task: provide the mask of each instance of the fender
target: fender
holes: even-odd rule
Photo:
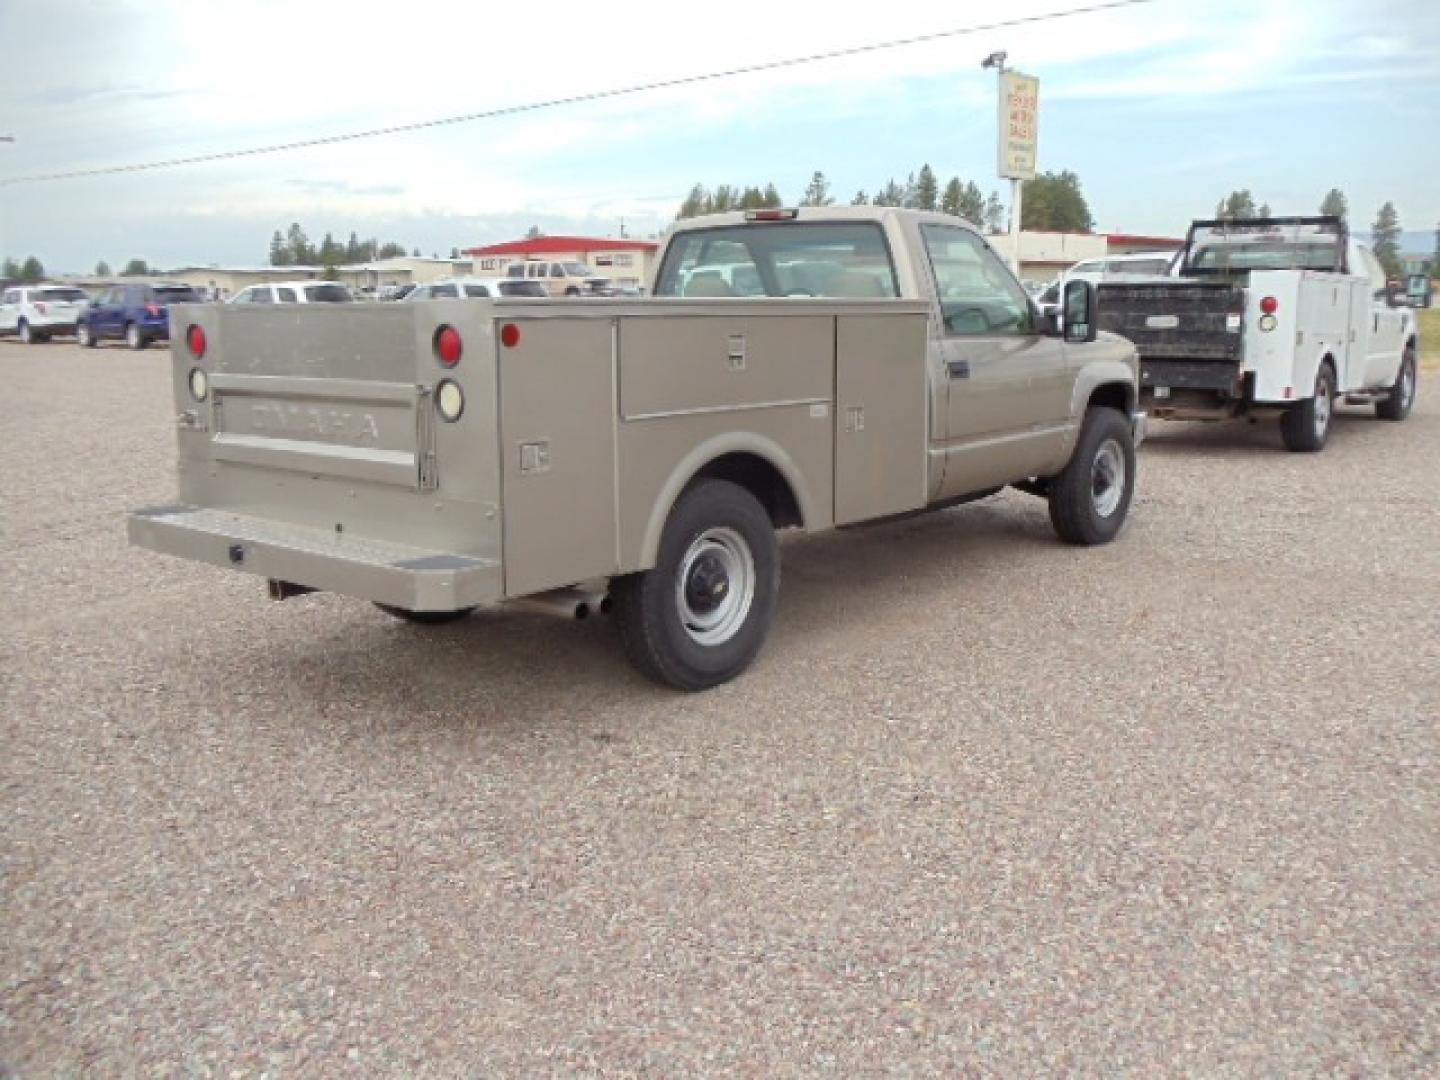
[[[635,563],[628,570],[647,570],[655,567],[661,535],[670,512],[683,489],[710,462],[731,453],[748,453],[764,459],[782,475],[791,488],[801,515],[803,530],[812,531],[828,526],[830,515],[814,505],[809,486],[790,454],[775,441],[753,432],[737,431],[717,435],[697,445],[677,463],[660,489],[652,505]]]
[[[1071,423],[1064,445],[1064,454],[1061,465],[1068,461],[1076,444],[1088,401],[1097,388],[1109,384],[1120,384],[1126,387],[1126,413],[1133,413],[1136,407],[1139,378],[1138,351],[1127,340],[1111,334],[1102,334],[1094,344],[1079,348],[1068,346],[1083,361],[1075,371],[1070,409]]]

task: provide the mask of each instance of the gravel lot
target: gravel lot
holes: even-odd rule
[[[1042,503],[1018,494],[886,527],[787,541],[780,620],[757,666],[738,682],[697,697],[658,690],[629,670],[607,625],[493,611],[438,630],[400,625],[362,603],[324,595],[270,604],[259,580],[126,548],[123,511],[173,499],[167,352],[0,344],[0,565],[6,608],[0,656],[0,1060],[23,1077],[64,1073],[453,1075],[912,1074],[1437,1075],[1440,1053],[1440,401],[1433,392],[1403,426],[1349,410],[1322,456],[1287,455],[1274,425],[1162,426],[1142,454],[1142,486],[1127,533],[1105,550],[1069,550],[1053,540]]]

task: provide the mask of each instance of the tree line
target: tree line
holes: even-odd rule
[[[953,175],[943,186],[933,168],[927,163],[909,173],[903,183],[892,176],[871,194],[862,188],[851,198],[850,204],[936,210],[966,219],[977,227],[994,233],[1004,230],[1006,209],[996,190],[986,195],[976,183]],[[1071,171],[1048,172],[1024,183],[1022,197],[1022,227],[1029,230],[1091,232],[1095,225],[1077,175]],[[721,184],[711,188],[697,182],[677,209],[677,220],[713,213],[779,207],[785,204],[774,182],[762,186]],[[797,203],[801,206],[834,205],[830,183],[821,170],[815,171]]]
[[[33,255],[26,258],[23,263],[11,258],[6,259],[0,269],[0,279],[28,284],[40,283],[48,276],[43,265],[39,259]],[[149,265],[144,259],[135,258],[128,261],[121,272],[121,276],[148,275],[151,271]],[[100,260],[96,265],[93,272],[96,277],[107,278],[112,276],[111,266],[104,260]]]
[[[304,229],[298,222],[292,222],[284,234],[277,228],[272,235],[269,252],[269,264],[276,267],[317,265],[329,268],[390,258],[405,256],[407,252],[404,246],[392,241],[382,243],[375,239],[360,240],[357,233],[352,231],[346,243],[337,242],[329,231],[318,245],[312,243]],[[420,252],[416,248],[414,254],[418,256]]]

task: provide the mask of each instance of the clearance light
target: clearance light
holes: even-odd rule
[[[442,325],[435,333],[433,345],[438,360],[443,366],[452,368],[457,365],[461,358],[463,351],[463,344],[460,334],[452,326]]]
[[[750,222],[761,221],[771,221],[794,220],[798,215],[798,210],[794,208],[786,208],[784,209],[763,209],[746,211],[745,220]]]
[[[442,419],[452,423],[458,420],[463,413],[464,405],[463,393],[457,383],[448,379],[442,381],[436,388],[435,396],[436,408]]]
[[[520,328],[515,323],[508,323],[502,326],[500,333],[501,344],[508,348],[516,347],[519,343],[521,338]]]
[[[1273,296],[1264,296],[1260,302],[1260,309],[1263,314],[1268,315],[1274,315],[1278,310],[1278,300]]]
[[[189,350],[196,359],[204,359],[207,349],[207,338],[203,328],[197,325],[192,325],[187,330],[186,339]]]
[[[198,367],[191,370],[188,377],[188,384],[191,395],[197,402],[202,402],[206,399],[208,392],[208,378],[205,372]]]

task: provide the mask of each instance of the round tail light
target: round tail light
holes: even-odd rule
[[[444,421],[453,422],[458,420],[464,411],[464,400],[463,393],[458,384],[451,380],[445,379],[440,382],[435,391],[435,401],[437,410]]]
[[[502,326],[500,333],[501,344],[508,348],[512,348],[518,345],[521,338],[520,329],[515,323],[508,323]]]
[[[455,367],[460,360],[463,352],[463,343],[459,332],[451,326],[445,325],[437,329],[434,340],[434,349],[439,362],[446,367]]]
[[[1278,309],[1278,301],[1276,297],[1272,296],[1264,296],[1260,302],[1260,309],[1264,315],[1274,315]]]
[[[189,350],[195,358],[201,359],[205,357],[208,343],[206,335],[202,327],[193,324],[187,329],[186,339]]]

